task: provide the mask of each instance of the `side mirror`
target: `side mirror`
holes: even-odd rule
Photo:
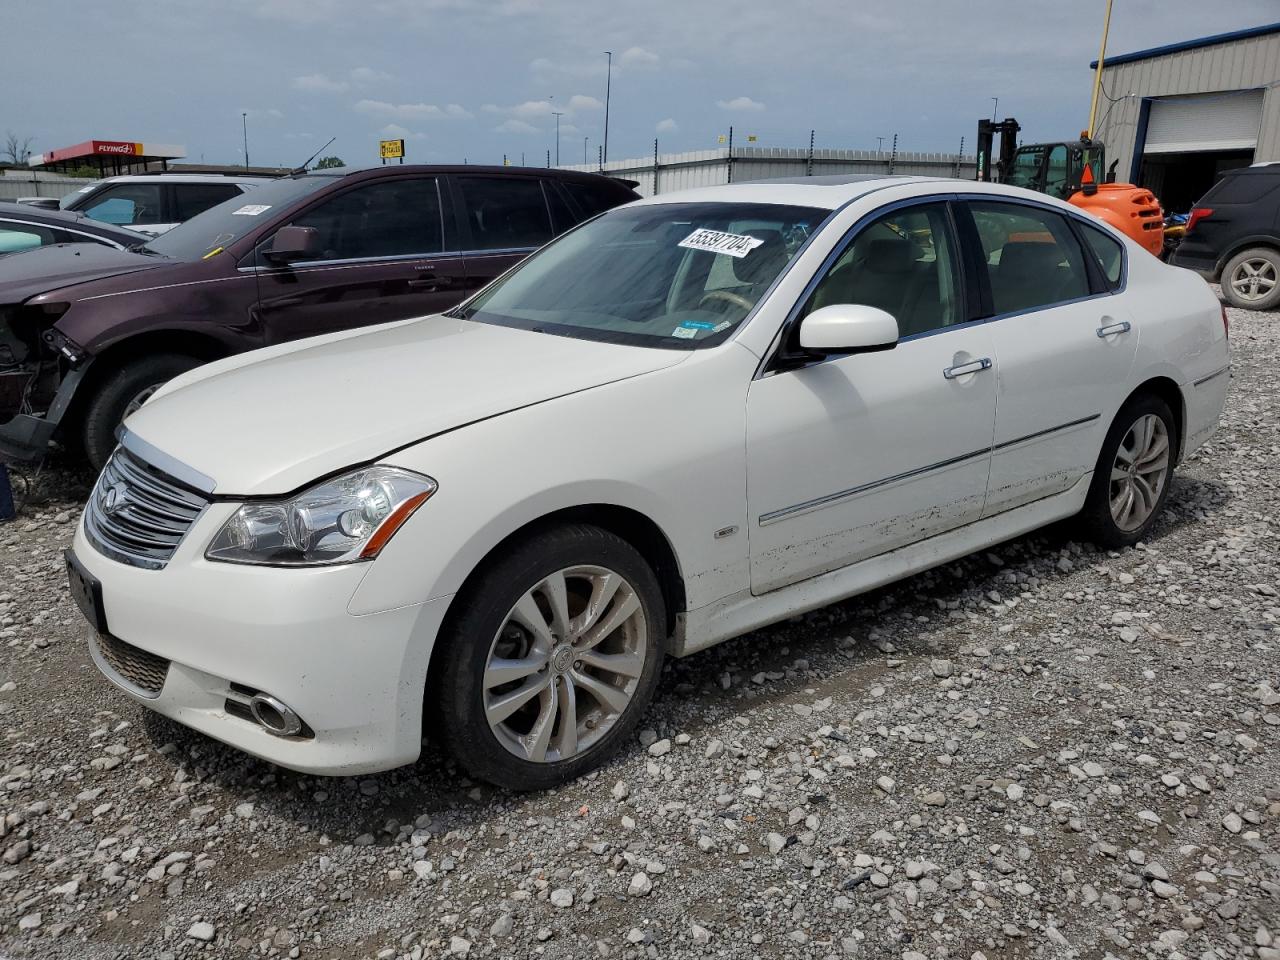
[[[274,235],[270,249],[263,254],[269,262],[280,265],[316,258],[320,251],[319,235],[316,228],[291,225],[280,228]]]
[[[887,312],[871,306],[859,304],[833,304],[814,311],[802,319],[799,332],[799,344],[804,351],[820,354],[847,354],[892,349],[900,338],[897,320]]]

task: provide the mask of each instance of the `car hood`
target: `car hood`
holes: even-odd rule
[[[255,351],[202,367],[171,382],[126,421],[126,428],[138,439],[213,480],[218,496],[267,495],[290,492],[335,471],[381,458],[391,451],[449,430],[547,400],[673,366],[689,356],[686,352],[609,344],[435,316]]]
[[[115,249],[102,244],[88,242],[44,246],[0,258],[0,304],[16,304],[43,293],[71,285],[153,268],[175,262],[166,258]]]

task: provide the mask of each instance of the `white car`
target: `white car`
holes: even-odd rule
[[[92,181],[63,197],[59,203],[61,209],[80,213],[91,219],[128,228],[154,237],[163,234],[179,224],[216,205],[272,181],[269,177],[235,174],[165,173],[123,175]]]
[[[1098,543],[1121,548],[1147,536],[1168,494],[1173,468],[1216,430],[1229,380],[1226,316],[1203,279],[1163,263],[1074,207],[1011,187],[948,180],[816,178],[701,189],[630,203],[572,230],[450,313],[273,347],[206,365],[169,383],[127,421],[121,444],[93,490],[69,558],[71,587],[93,625],[89,650],[103,673],[140,703],[252,754],[303,772],[352,775],[414,762],[426,734],[475,776],[520,789],[560,783],[593,767],[632,736],[669,653],[678,657],[1075,515]]]

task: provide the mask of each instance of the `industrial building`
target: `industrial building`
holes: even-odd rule
[[[1186,212],[1208,189],[1222,171],[1266,161],[1280,161],[1280,22],[1105,58],[1102,74],[1102,99],[1095,138],[1105,143],[1108,167],[1117,160],[1116,178],[1148,187],[1158,196],[1165,211]]]

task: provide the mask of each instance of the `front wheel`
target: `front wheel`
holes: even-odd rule
[[[1176,426],[1170,407],[1156,395],[1145,395],[1133,399],[1121,409],[1104,441],[1086,502],[1080,516],[1086,535],[1101,547],[1114,548],[1131,546],[1144,538],[1152,527],[1167,498],[1172,478],[1176,451]]]
[[[436,642],[443,645],[429,692],[445,748],[474,776],[513,790],[541,789],[564,783],[599,765],[631,737],[656,687],[664,656],[667,616],[656,576],[639,552],[621,537],[587,524],[554,529],[524,541],[487,569],[457,602],[465,605]]]
[[[126,363],[110,374],[98,385],[85,410],[82,432],[83,449],[87,458],[95,469],[101,470],[115,446],[117,428],[162,386],[171,379],[198,366],[200,361],[193,357],[181,354],[159,354],[140,358]]]

